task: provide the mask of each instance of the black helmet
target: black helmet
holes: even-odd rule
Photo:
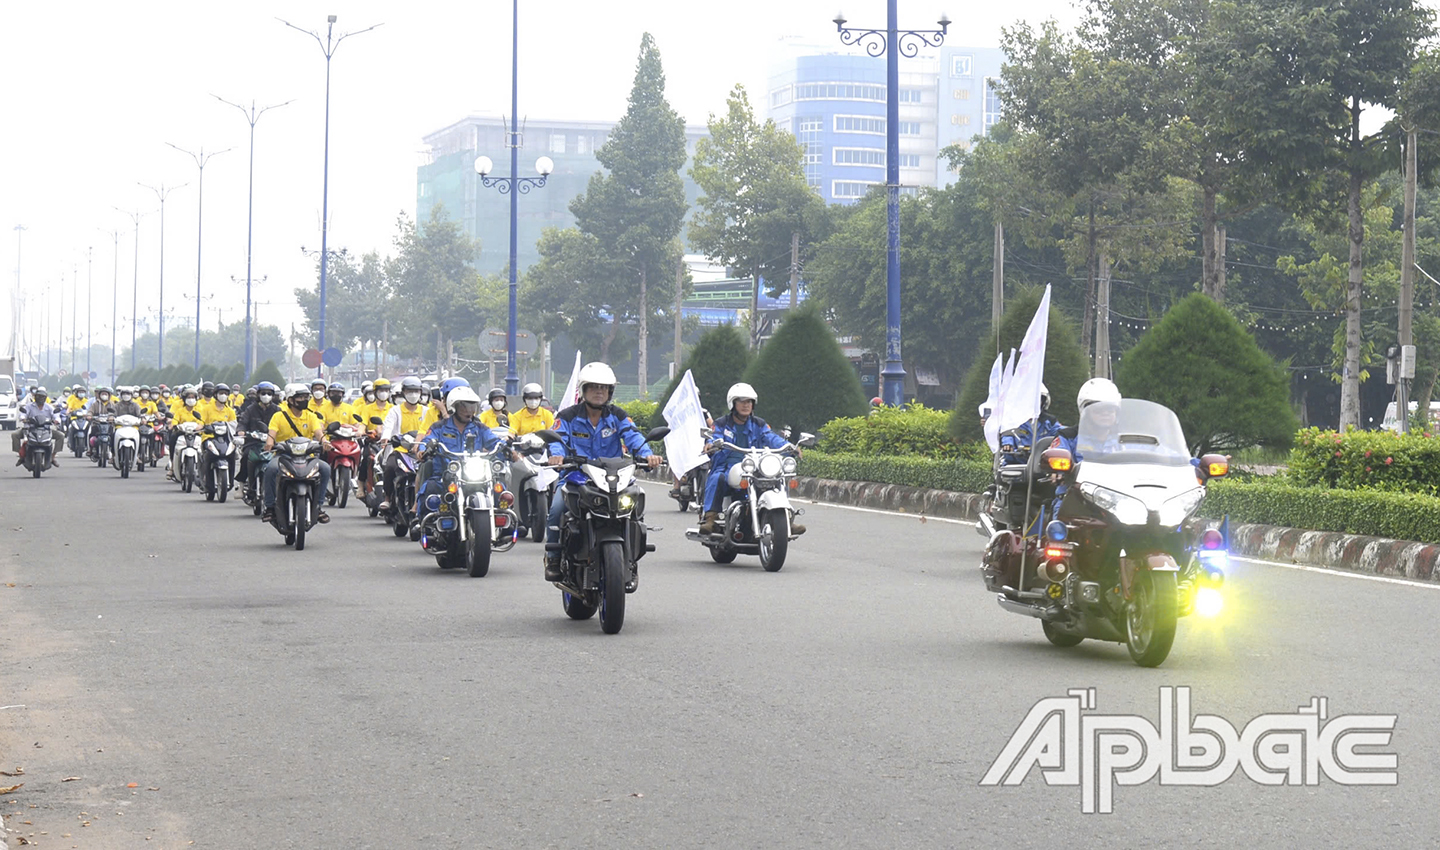
[[[204,381],[201,385],[199,389],[201,395],[206,398],[212,398],[216,388],[214,383],[210,381]]]
[[[487,395],[487,401],[492,402],[497,398],[505,398],[506,394],[503,389],[497,387],[490,390]]]

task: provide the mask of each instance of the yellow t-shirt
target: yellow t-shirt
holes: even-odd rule
[[[553,429],[555,422],[555,417],[553,413],[541,406],[532,412],[527,408],[522,408],[510,414],[510,420],[511,426],[516,436],[522,436],[526,434],[548,429]]]
[[[192,408],[182,403],[177,406],[171,406],[171,414],[176,426],[191,422],[203,425],[204,421],[203,398]]]
[[[268,427],[274,433],[276,442],[284,442],[299,436],[317,440],[323,436],[325,424],[319,415],[307,409],[298,413],[287,408],[272,415]],[[289,424],[292,419],[299,432]],[[289,414],[289,420],[285,417]]]
[[[355,413],[353,406],[343,402],[337,405],[327,400],[321,403],[315,411],[322,419],[327,426],[336,422],[347,425],[355,424],[353,417]]]
[[[72,412],[84,408],[89,401],[73,395],[66,400],[66,408],[67,412]]]

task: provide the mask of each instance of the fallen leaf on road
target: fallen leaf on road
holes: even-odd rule
[[[39,742],[35,742],[33,746],[36,748],[43,748],[43,744]]]
[[[158,791],[161,789],[158,787],[149,787],[148,786],[147,791]]]
[[[74,776],[70,776],[72,777],[67,777],[61,780],[62,782],[66,782],[77,781],[82,777]]]
[[[16,583],[7,583],[6,585],[7,587],[12,588],[16,587]]]
[[[138,783],[135,783],[131,782],[133,783],[128,783],[126,787],[130,788],[134,788],[138,787]]]
[[[633,797],[638,798],[643,798],[645,794],[637,792],[633,793],[629,796]]]
[[[17,790],[22,787],[23,787],[24,783],[20,783],[18,784],[2,788],[0,788],[0,794],[8,794]]]
[[[922,524],[923,524],[927,522],[927,518],[923,515],[921,515],[919,519]]]
[[[0,771],[0,775],[10,777],[14,777],[24,775],[25,772],[23,767],[16,766],[13,772]]]

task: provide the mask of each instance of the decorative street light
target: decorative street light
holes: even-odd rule
[[[326,256],[328,245],[328,163],[331,60],[340,43],[348,37],[370,31],[382,25],[378,24],[333,38],[333,26],[337,19],[337,15],[328,15],[327,20],[327,32],[323,42],[318,33],[303,29],[282,19],[277,19],[287,26],[313,36],[321,48],[326,60],[326,82],[324,132],[324,158],[322,188],[322,236],[321,253]],[[325,334],[327,263],[322,261],[319,288],[319,349],[324,352],[326,340]],[[317,376],[321,368],[317,366]]]
[[[937,48],[942,45],[950,23],[948,16],[941,14],[938,30],[898,30],[897,0],[887,0],[887,25],[884,30],[847,28],[843,13],[833,19],[844,45],[862,44],[870,57],[887,56],[886,182],[887,202],[887,319],[885,363],[882,373],[884,403],[896,406],[903,403],[904,377],[902,358],[900,319],[899,213],[899,57],[916,58],[922,45]]]
[[[278,108],[293,102],[293,100],[261,108],[257,111],[253,100],[249,109],[214,95],[221,102],[237,108],[245,117],[250,127],[249,179],[247,214],[246,295],[246,303],[245,377],[247,382],[253,369],[252,357],[251,296],[252,283],[253,207],[254,141],[255,126],[261,116],[267,111]]]
[[[197,227],[197,290],[196,294],[197,306],[194,366],[198,371],[200,364],[199,352],[200,348],[200,329],[201,323],[199,302],[201,291],[201,256],[203,241],[203,169],[209,160],[232,149],[227,149],[206,155],[202,146],[198,154],[167,142],[166,144],[180,152],[190,155],[197,165],[199,173]]]
[[[163,182],[158,188],[144,184],[138,184],[155,192],[159,201],[160,227],[159,295],[157,365],[157,369],[163,369],[163,357],[164,305],[163,298],[164,226],[164,207],[165,201],[169,194],[177,189],[182,188],[188,184],[166,188]],[[132,362],[134,348],[132,343]]]
[[[12,305],[11,351],[18,357],[20,353],[18,342],[20,331],[20,302],[22,297],[21,292],[21,251],[23,243],[23,233],[27,228],[21,224],[16,224],[13,228],[17,236],[17,251],[15,273],[15,287]]]
[[[132,311],[131,315],[132,331],[131,372],[136,368],[136,333],[138,310],[138,281],[139,221],[146,213],[142,213],[138,209],[132,212],[115,207],[116,210],[131,218],[134,226],[134,244],[133,259],[134,265],[132,287]],[[111,381],[117,373],[115,369],[114,356],[115,340],[112,326],[112,360]]]
[[[112,275],[112,321],[109,326],[112,331],[112,360],[110,374],[114,376],[116,364],[116,330],[118,323],[118,239],[121,232],[117,229],[112,231],[102,231],[112,236],[113,244]]]
[[[508,396],[517,396],[520,390],[516,356],[517,314],[517,239],[518,195],[527,193],[533,188],[544,187],[549,174],[553,172],[554,162],[547,156],[541,156],[535,163],[539,178],[523,178],[518,176],[518,152],[523,140],[515,125],[518,114],[518,0],[512,1],[512,106],[507,146],[510,150],[510,177],[489,177],[494,162],[487,156],[480,156],[473,165],[485,188],[496,187],[502,194],[510,194],[509,275],[509,309],[507,339],[507,369],[504,389]]]

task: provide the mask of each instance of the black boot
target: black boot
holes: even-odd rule
[[[545,567],[545,580],[548,582],[559,582],[564,580],[561,560],[559,552],[546,552],[544,561]]]

